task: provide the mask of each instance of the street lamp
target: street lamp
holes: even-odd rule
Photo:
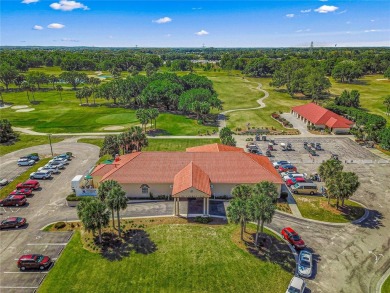
[[[51,140],[51,135],[53,134],[48,134],[49,141],[51,152],[52,158],[53,156],[53,152]]]

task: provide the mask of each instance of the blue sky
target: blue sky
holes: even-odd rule
[[[29,45],[52,46],[75,46],[138,47],[201,47],[204,43],[205,47],[308,47],[313,40],[315,46],[390,46],[390,1],[383,0],[359,1],[350,0],[346,1],[319,0],[305,1],[205,1],[198,2],[186,1],[81,1],[55,0],[1,0],[1,45],[25,46]]]

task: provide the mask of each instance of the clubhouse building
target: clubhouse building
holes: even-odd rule
[[[264,181],[274,182],[280,193],[283,182],[279,174],[267,157],[244,152],[242,148],[228,146],[216,143],[197,147],[187,148],[185,152],[136,152],[119,156],[111,163],[97,165],[90,175],[95,189],[102,182],[108,180],[115,180],[121,184],[128,197],[138,198],[163,195],[174,198],[174,214],[179,215],[179,199],[197,198],[203,199],[204,214],[209,215],[209,199],[225,196],[230,197],[233,188],[239,184],[254,184]]]
[[[325,129],[329,129],[332,133],[337,134],[341,134],[348,133],[355,123],[337,114],[314,103],[310,103],[304,105],[293,107],[291,111],[292,114],[306,123],[306,124],[315,126],[316,128]]]

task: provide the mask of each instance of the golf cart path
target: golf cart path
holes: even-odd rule
[[[226,114],[238,111],[254,110],[264,108],[266,107],[266,104],[262,101],[265,99],[269,97],[269,93],[266,90],[262,89],[262,84],[260,83],[257,84],[259,85],[255,88],[258,90],[264,93],[264,96],[256,101],[259,105],[258,107],[244,108],[233,109],[222,112],[218,115],[219,126],[219,130],[226,126]]]

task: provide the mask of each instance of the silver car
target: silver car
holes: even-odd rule
[[[62,163],[57,161],[54,161],[54,162],[46,164],[45,167],[57,167],[59,169],[64,169],[65,167],[66,166]]]
[[[286,289],[286,293],[303,293],[305,290],[306,285],[303,279],[302,279],[298,277],[293,277],[292,280],[291,280],[287,290]]]
[[[60,172],[58,168],[59,167],[48,165],[50,166],[46,166],[38,168],[38,171],[49,171],[53,174],[58,174]]]
[[[19,166],[31,166],[35,164],[35,161],[34,160],[30,160],[26,158],[21,158],[23,159],[19,159],[17,162]]]
[[[298,272],[299,275],[306,278],[310,278],[312,274],[312,269],[313,265],[312,264],[312,254],[306,250],[302,250],[299,255],[298,260],[297,268]]]
[[[37,171],[39,172],[34,172],[30,174],[30,179],[49,179],[51,176],[51,172],[49,171]]]
[[[68,164],[67,160],[66,158],[62,158],[57,157],[53,158],[53,159],[49,161],[49,163],[58,162],[59,162],[63,164]]]

